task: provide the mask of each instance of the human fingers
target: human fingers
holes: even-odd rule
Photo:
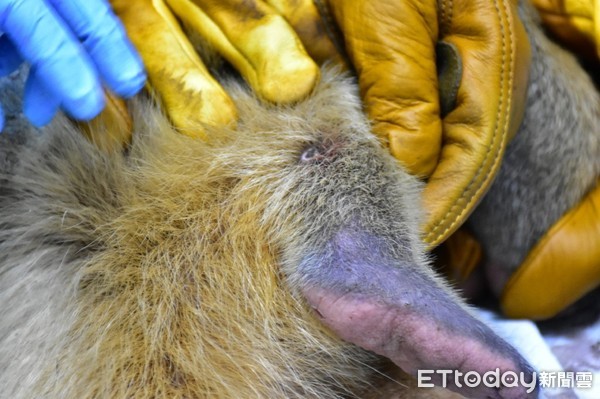
[[[266,2],[281,14],[292,27],[300,39],[308,54],[319,64],[332,60],[338,63],[344,63],[343,56],[343,44],[333,39],[336,35],[335,28],[332,24],[326,24],[315,1],[311,0],[266,0]]]
[[[4,31],[18,49],[21,57],[37,70],[37,75],[40,80],[44,81],[46,86],[55,98],[59,98],[63,107],[69,114],[78,119],[90,119],[99,113],[104,105],[103,93],[99,78],[91,61],[68,28],[52,8],[44,0],[15,0],[0,3],[0,29]]]
[[[50,122],[60,107],[60,100],[56,98],[39,77],[35,68],[31,68],[25,87],[25,92],[23,106],[23,112],[33,125],[39,127],[43,126]]]
[[[15,47],[8,37],[4,34],[0,32],[0,76],[5,76],[17,69],[19,65],[23,62]]]
[[[442,128],[440,116],[435,58],[435,46],[438,36],[437,13],[437,3],[430,1],[421,2],[418,6],[409,1],[394,2],[358,0],[353,2],[331,1],[333,15],[343,33],[347,51],[357,73],[362,97],[367,111],[373,122],[374,132],[389,146],[392,153],[412,174],[427,178],[433,171],[438,160],[442,142]]]
[[[535,320],[543,320],[554,316],[600,285],[600,179],[597,186],[575,207],[568,212],[551,227],[530,252],[521,265],[506,284],[503,291],[501,301],[502,310],[507,316],[515,318],[529,318]],[[568,264],[568,268],[563,266]]]
[[[457,88],[455,104],[442,120],[443,144],[436,167],[429,178],[423,194],[424,205],[430,215],[424,226],[425,240],[429,245],[434,246],[442,242],[464,222],[487,192],[500,167],[506,147],[515,134],[523,118],[531,57],[528,37],[518,14],[516,0],[496,0],[482,3],[469,0],[443,0],[440,4],[440,39],[456,50],[460,57],[461,65],[460,83]]]
[[[146,78],[142,62],[129,40],[122,25],[114,14],[105,0],[84,0],[78,1],[48,0],[85,48],[97,68],[100,75],[112,91],[121,96],[128,97],[137,93],[144,85]]]
[[[391,152],[409,172],[428,180],[422,196],[427,217],[423,225],[424,241],[432,247],[442,242],[464,222],[487,190],[497,172],[506,146],[521,121],[529,64],[529,45],[513,0],[497,0],[481,3],[470,0],[440,1],[407,0],[395,2],[380,0],[356,0],[352,2],[329,0],[330,9],[343,34],[348,55],[356,70],[365,107],[374,124],[374,131],[389,147]],[[448,57],[454,71],[442,74],[435,62]]]

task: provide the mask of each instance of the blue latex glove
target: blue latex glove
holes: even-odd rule
[[[103,83],[118,95],[126,97],[133,95],[143,87],[146,77],[141,60],[128,39],[123,28],[105,0],[0,0],[0,59],[0,77],[13,71],[23,62],[29,63],[31,67],[25,88],[24,113],[34,125],[40,126],[49,122],[60,107],[75,119],[88,120],[96,116],[104,107]],[[4,123],[4,118],[0,107],[0,132]]]

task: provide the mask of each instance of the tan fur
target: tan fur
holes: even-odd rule
[[[384,232],[390,251],[427,276],[456,302],[462,303],[429,268],[419,233],[419,183],[404,173],[371,134],[362,113],[354,84],[325,69],[322,81],[309,99],[290,107],[269,106],[250,96],[248,89],[230,81],[227,86],[239,109],[240,121],[237,130],[209,129],[207,143],[176,133],[155,106],[139,100],[131,103],[136,130],[129,154],[101,152],[64,119],[59,119],[40,136],[21,127],[19,138],[0,137],[0,398],[224,398],[447,397],[447,391],[420,391],[396,369],[383,376],[389,365],[374,355],[335,337],[319,320],[297,291],[303,280],[294,270],[310,249],[341,226],[349,226],[356,211],[375,233]],[[322,165],[301,164],[305,149],[323,144],[340,159],[330,164],[324,152]]]
[[[237,131],[212,131],[209,144],[176,133],[153,105],[134,104],[137,130],[129,156],[99,152],[63,120],[54,123],[41,138],[31,139],[27,147],[15,149],[20,159],[6,185],[11,192],[2,200],[0,303],[5,307],[0,328],[0,396],[8,398],[48,397],[53,398],[215,398],[291,398],[352,396],[375,389],[378,360],[372,355],[331,335],[290,287],[282,270],[282,242],[287,244],[288,257],[295,257],[298,223],[308,223],[288,212],[306,200],[295,188],[307,178],[305,169],[297,163],[302,150],[323,132],[354,140],[356,146],[366,146],[381,152],[361,115],[353,85],[326,71],[323,82],[310,100],[284,110],[262,104],[239,86],[230,87],[239,107],[241,123]],[[406,202],[417,203],[416,184],[406,176]],[[408,222],[416,230],[417,219]]]

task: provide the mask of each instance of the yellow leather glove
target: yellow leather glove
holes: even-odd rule
[[[545,26],[556,36],[577,52],[600,57],[600,0],[532,0],[533,3],[539,11]]]
[[[515,133],[521,121],[530,59],[528,39],[517,14],[515,0],[476,1],[472,0],[353,0],[319,0],[321,11],[338,24],[349,59],[356,71],[365,107],[374,123],[374,130],[389,147],[393,155],[411,172],[428,180],[424,193],[424,203],[428,216],[423,228],[425,240],[432,248],[442,242],[463,223],[487,190],[499,168],[506,144]],[[446,56],[455,72],[455,80],[444,78],[445,88],[439,86],[436,64],[436,46],[439,41],[445,42]],[[442,99],[448,113],[441,117],[439,89],[452,99]]]
[[[425,205],[430,213],[425,225],[426,240],[432,247],[441,242],[460,226],[485,192],[496,172],[506,144],[520,123],[529,61],[528,42],[511,0],[478,4],[473,0],[430,2],[411,0],[394,2],[367,0],[348,1],[279,0],[253,1],[231,0],[112,0],[112,4],[141,53],[148,68],[151,84],[161,97],[175,124],[190,134],[199,135],[196,122],[229,123],[235,118],[235,112],[227,96],[206,71],[173,16],[178,16],[207,39],[236,67],[265,99],[275,102],[293,101],[306,95],[316,81],[318,72],[289,26],[293,28],[314,60],[340,59],[338,52],[346,51],[358,75],[364,100],[378,133],[400,161],[414,173],[430,179],[425,192]],[[575,216],[566,216],[537,247],[509,283],[502,301],[505,311],[513,317],[547,315],[564,306],[564,296],[543,296],[556,301],[549,304],[541,304],[535,294],[565,268],[555,268],[555,273],[544,279],[549,258],[553,259],[558,247],[571,248],[564,237],[583,236],[591,249],[581,251],[584,255],[577,262],[585,272],[564,286],[568,297],[576,297],[594,285],[594,248],[600,247],[587,232],[598,227],[572,228],[587,220],[600,194],[594,194]],[[455,235],[447,247],[467,267],[472,270],[480,253],[475,241],[465,247],[463,239]],[[438,58],[450,58],[449,75],[438,80],[436,60],[436,43],[441,40],[450,44],[442,54],[437,47]],[[449,113],[441,118],[440,101]],[[342,39],[330,41],[341,32]],[[440,90],[447,98],[437,98]],[[472,249],[464,256],[464,247]]]
[[[501,299],[501,305],[504,313],[510,317],[540,320],[552,317],[600,285],[600,179],[596,187],[587,195],[580,204],[570,211],[555,223],[529,254],[523,263],[506,284]]]
[[[444,240],[461,225],[484,194],[497,170],[506,144],[520,124],[529,64],[528,43],[512,2],[499,1],[483,3],[472,0],[431,2],[405,0],[393,2],[358,0],[352,2],[329,0],[329,13],[339,26],[348,55],[358,75],[364,101],[378,134],[388,143],[393,154],[414,173],[430,177],[424,193],[425,207],[430,213],[424,229],[427,242],[432,246]],[[576,209],[563,216],[537,245],[507,284],[501,299],[502,308],[508,316],[538,319],[552,317],[600,284],[600,188],[596,188]],[[462,58],[462,73],[455,106],[444,118],[440,118],[440,103],[445,104],[444,98],[438,100],[438,93],[449,92],[442,80],[436,81],[435,46],[437,39],[453,44]],[[459,231],[445,244],[446,259],[458,266],[453,272],[461,279],[466,279],[481,258],[481,250],[477,242],[464,231]]]
[[[520,123],[529,60],[528,43],[512,0],[498,0],[482,3],[471,0],[439,1],[406,0],[394,2],[383,0],[332,1],[295,0],[111,0],[114,9],[123,21],[132,40],[141,53],[148,70],[150,84],[160,96],[173,122],[189,135],[202,135],[195,129],[198,120],[215,124],[225,124],[235,120],[235,111],[228,97],[209,75],[178,25],[174,15],[196,30],[242,73],[259,95],[272,102],[290,102],[306,96],[318,78],[318,68],[307,56],[291,25],[311,55],[319,61],[335,57],[335,48],[324,33],[343,32],[343,44],[333,41],[340,50],[344,46],[358,75],[366,108],[375,123],[375,131],[389,145],[392,152],[412,173],[429,179],[424,196],[428,217],[424,227],[425,239],[432,247],[441,242],[462,224],[487,189],[498,169],[506,144]],[[447,53],[461,60],[446,91],[451,92],[447,116],[441,118],[435,51],[439,39],[449,44]]]
[[[501,299],[501,305],[505,314],[510,317],[540,320],[552,317],[600,285],[600,180],[596,188],[584,198],[580,204],[561,218],[536,245],[521,266],[506,284]],[[583,55],[591,55],[600,58],[600,0],[532,0],[540,13],[543,22],[558,38],[563,40],[571,49]]]
[[[596,187],[576,206],[555,223],[533,248],[520,266],[505,285],[500,300],[501,309],[506,316],[514,318],[524,318],[534,320],[544,320],[555,316],[600,285],[600,179]],[[459,284],[464,289],[477,284],[484,284],[483,281],[472,282],[475,271],[482,259],[482,251],[477,239],[464,229],[460,229],[451,236],[437,255],[442,259],[440,265],[448,278]]]
[[[178,23],[177,18],[196,31],[239,71],[259,96],[268,101],[276,103],[286,103],[295,101],[307,95],[318,81],[319,69],[313,60],[308,56],[293,30],[275,8],[260,0],[247,1],[241,0],[110,0],[111,5],[124,24],[128,34],[141,55],[146,66],[150,84],[161,100],[175,126],[188,135],[202,137],[201,124],[226,125],[236,122],[236,110],[231,100],[219,84],[212,78]]]

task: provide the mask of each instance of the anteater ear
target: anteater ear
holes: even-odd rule
[[[386,241],[370,234],[352,229],[338,232],[320,253],[306,258],[299,269],[305,276],[303,294],[320,319],[343,339],[388,358],[414,377],[429,370],[427,382],[443,385],[470,398],[537,398],[537,390],[532,369],[517,351],[476,318],[430,273],[399,259],[384,247]],[[505,384],[465,384],[464,374],[469,373],[470,381],[489,372],[501,375],[508,372]],[[453,370],[446,375],[434,371]],[[512,376],[521,377],[515,382]]]

